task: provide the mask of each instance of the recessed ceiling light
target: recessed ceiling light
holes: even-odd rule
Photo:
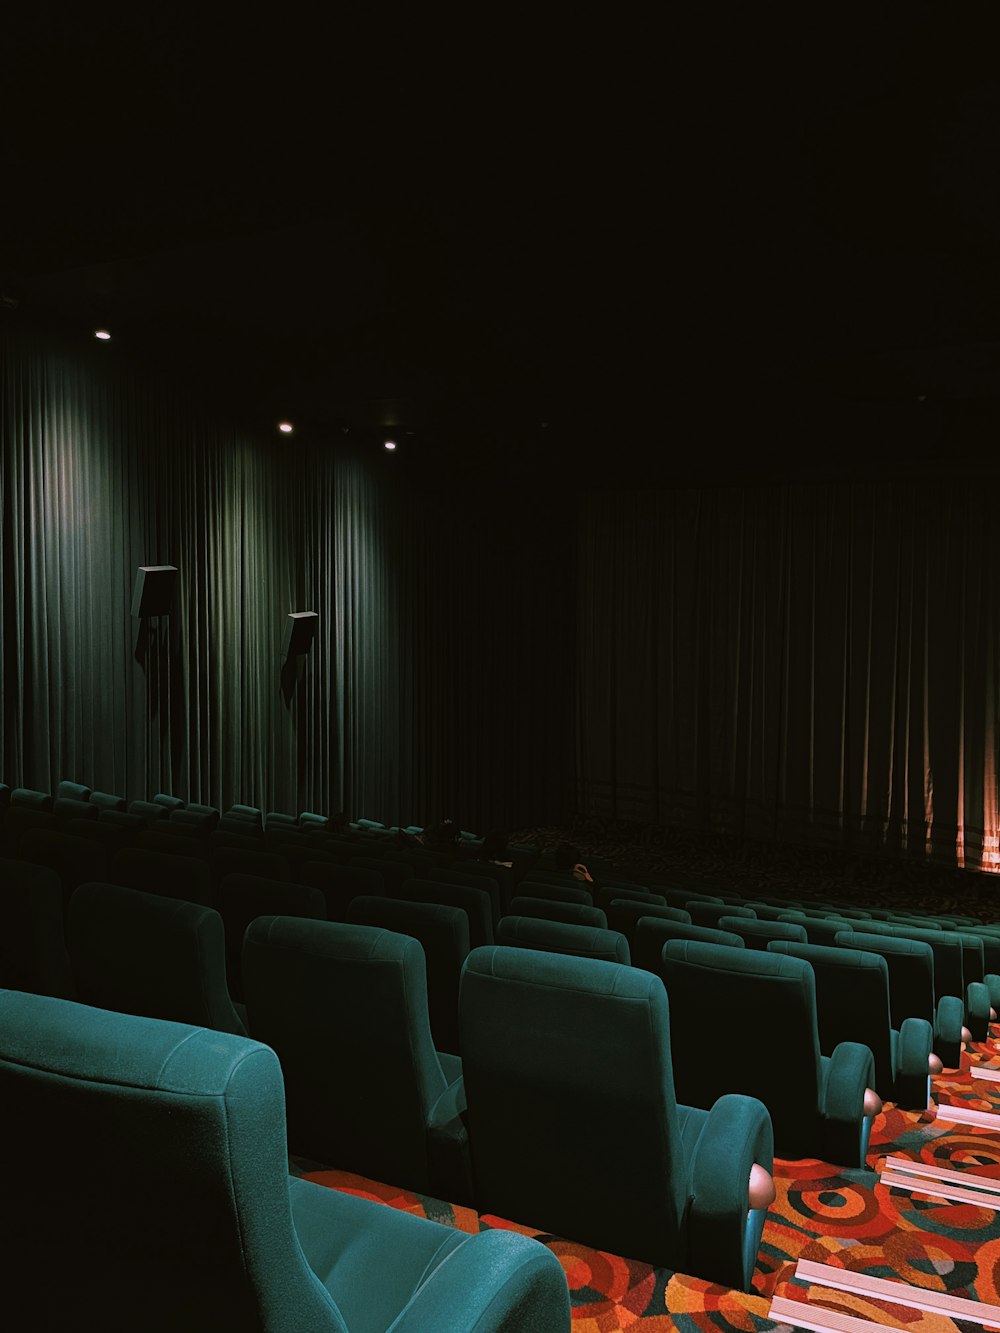
[[[294,428],[292,423],[285,421],[278,423],[278,427],[279,431],[285,434],[289,434],[293,432]]]
[[[395,450],[397,446],[395,442],[391,440],[384,441],[384,449],[391,451]]]
[[[111,333],[105,329],[96,329],[94,335],[96,339],[103,340],[111,340]]]

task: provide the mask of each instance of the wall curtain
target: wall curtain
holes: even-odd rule
[[[999,864],[997,797],[1000,652],[995,524],[990,489],[972,480],[931,480],[882,484],[825,484],[587,496],[580,514],[578,733],[578,803],[583,812],[654,822],[680,821],[752,836],[916,852],[987,870]]]
[[[0,390],[3,636],[1,660],[0,780],[52,791],[63,777],[136,798],[164,791],[225,808],[236,800],[287,812],[340,810],[392,822],[428,821],[450,815],[473,829],[564,816],[570,799],[572,696],[563,673],[539,664],[539,628],[557,633],[571,657],[573,548],[556,523],[524,539],[501,501],[411,493],[378,461],[294,437],[256,438],[220,422],[220,414],[164,376],[139,373],[108,347],[61,350],[45,339],[12,336],[0,345]],[[129,615],[136,568],[146,564],[174,564],[181,571],[170,617],[149,621],[149,640],[136,656],[138,623]],[[283,672],[280,651],[284,619],[293,609],[320,613],[313,652],[293,670]]]

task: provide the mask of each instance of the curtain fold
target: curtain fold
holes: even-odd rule
[[[975,867],[997,865],[997,581],[989,491],[971,480],[803,486],[587,495],[580,508],[577,798],[581,812],[653,822],[685,822],[747,835],[923,853]]]

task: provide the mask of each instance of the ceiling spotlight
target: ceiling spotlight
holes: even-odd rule
[[[95,338],[106,341],[111,339],[111,333],[105,329],[97,329],[94,334]]]
[[[286,421],[278,422],[278,430],[285,434],[290,434],[293,432],[294,428],[292,423]]]
[[[395,442],[391,440],[386,440],[384,443],[384,448],[389,451],[393,451],[397,447]]]

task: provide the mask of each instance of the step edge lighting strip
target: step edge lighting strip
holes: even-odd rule
[[[944,1181],[988,1192],[1000,1193],[1000,1178],[987,1177],[969,1172],[959,1171],[932,1166],[923,1162],[899,1157],[888,1156],[883,1163],[883,1171],[890,1171]]]
[[[812,1333],[868,1333],[872,1330],[896,1327],[806,1304],[776,1296],[772,1298],[768,1313],[769,1319],[791,1324],[796,1328],[808,1330]]]
[[[970,1068],[971,1077],[977,1079],[1000,1083],[1000,1069],[975,1065]]]
[[[899,1190],[911,1194],[920,1195],[982,1207],[996,1212],[1000,1207],[1000,1199],[994,1194],[985,1194],[930,1180],[921,1180],[917,1178],[902,1176],[890,1172],[879,1175],[879,1180],[885,1187]]]
[[[948,1123],[953,1123],[973,1126],[990,1131],[1000,1131],[1000,1114],[996,1113],[970,1110],[955,1106],[939,1106],[936,1115],[936,1120]]]
[[[809,1261],[798,1260],[794,1276],[819,1285],[949,1317],[969,1321],[989,1327],[1000,1328],[1000,1307],[932,1291],[900,1282],[875,1277]]]

